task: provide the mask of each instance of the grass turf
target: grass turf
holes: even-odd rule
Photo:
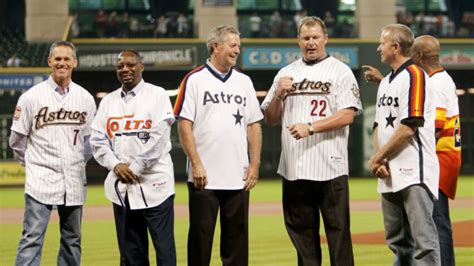
[[[281,183],[279,179],[275,178],[270,180],[269,179],[261,180],[252,191],[250,198],[251,202],[273,202],[281,200]],[[377,184],[376,178],[350,178],[350,200],[378,200],[380,197],[376,190]],[[11,187],[5,188],[0,187],[0,208],[23,208],[24,204],[23,187]],[[93,185],[88,187],[88,192],[86,206],[107,206],[111,204],[105,197],[103,190],[103,186],[99,185]],[[470,198],[474,197],[474,176],[461,176],[458,183],[457,198]],[[176,193],[175,204],[182,204],[187,203],[187,187],[185,183],[176,183]]]
[[[284,227],[283,218],[279,215],[251,215],[249,223],[249,243],[250,265],[296,265],[296,254]],[[83,221],[83,248],[82,265],[117,265],[119,255],[116,240],[114,221]],[[17,246],[22,229],[20,224],[0,224],[0,265],[13,265]],[[354,244],[355,265],[390,265],[392,256],[386,245],[368,245]],[[351,215],[352,233],[375,232],[383,230],[382,216],[380,212],[368,212],[353,212]],[[279,202],[281,198],[281,183],[277,180],[261,181],[252,193],[251,202]],[[358,179],[354,178],[350,180],[351,200],[374,200],[380,198],[376,191],[376,179]],[[59,234],[59,227],[57,222],[51,222],[46,235],[42,258],[42,265],[55,265],[58,248]],[[177,218],[175,222],[175,231],[178,265],[186,265],[186,246],[188,222],[186,218]],[[23,208],[23,188],[0,188],[0,208]],[[103,186],[90,186],[87,206],[110,205],[103,195]],[[457,265],[474,265],[474,248],[465,248],[455,247]],[[462,177],[459,183],[458,198],[474,197],[474,178]],[[451,214],[453,221],[470,220],[474,219],[473,207],[464,209],[452,209]],[[219,226],[216,226],[215,237],[211,265],[221,265],[219,257]],[[177,184],[176,193],[177,191],[176,203],[185,203],[187,199],[187,191],[185,184]],[[329,265],[327,246],[323,244],[323,265]],[[155,265],[154,252],[150,244],[150,253],[151,265]]]

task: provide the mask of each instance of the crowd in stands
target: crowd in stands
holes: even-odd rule
[[[154,19],[151,15],[130,15],[126,12],[118,14],[115,10],[107,13],[103,10],[99,10],[93,18],[88,14],[76,14],[71,30],[71,37],[108,38],[132,38],[141,37],[148,38],[152,37],[159,38],[190,38],[195,37],[193,33],[193,16],[175,12],[169,12]],[[261,38],[290,38],[296,36],[296,28],[300,19],[306,15],[306,11],[303,10],[290,14],[281,15],[279,11],[274,11],[273,14],[259,14],[255,12],[250,15],[239,15],[239,27],[242,37]],[[356,35],[351,24],[346,21],[336,24],[336,20],[330,12],[326,12],[325,20],[327,25],[329,35],[333,37],[355,37]]]
[[[98,11],[93,19],[87,14],[76,14],[71,30],[72,37],[109,38],[131,38],[142,37],[146,38],[155,37],[161,37],[184,38],[193,37],[191,24],[192,20],[192,16],[185,16],[184,14],[175,12],[169,12],[165,15],[162,15],[155,19],[150,15],[131,15],[127,12],[119,14],[115,11],[107,13],[102,9]]]
[[[464,12],[460,25],[457,28],[454,21],[445,14],[439,14],[419,12],[418,14],[414,15],[410,12],[405,10],[399,10],[396,15],[398,23],[405,24],[411,28],[415,35],[424,35],[426,34],[444,38],[451,38],[455,37],[464,38],[474,38],[474,12]]]
[[[169,12],[154,19],[151,15],[130,15],[126,12],[119,14],[114,10],[107,13],[103,10],[99,10],[92,19],[90,16],[76,14],[71,30],[72,37],[113,38],[134,38],[139,37],[148,38],[152,37],[159,38],[193,38],[193,16],[175,12]],[[463,18],[460,25],[456,27],[452,19],[445,14],[437,14],[420,12],[415,15],[403,8],[398,10],[396,15],[397,21],[410,27],[416,35],[428,34],[440,37],[474,37],[474,12],[464,12]],[[289,14],[282,15],[279,11],[275,11],[271,14],[259,14],[255,12],[249,15],[239,15],[239,27],[242,37],[251,38],[291,38],[296,36],[296,28],[300,19],[308,13],[304,10]],[[335,18],[328,10],[323,19],[326,24],[329,36],[346,38],[357,37],[353,24],[346,18]]]
[[[40,66],[47,66],[48,44],[40,43],[28,43],[25,39],[24,34],[18,31],[7,29],[0,29],[0,67],[17,67]]]

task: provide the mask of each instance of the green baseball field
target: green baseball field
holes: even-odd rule
[[[296,254],[284,227],[281,205],[281,184],[279,180],[260,181],[251,194],[249,241],[250,265],[296,265]],[[384,242],[382,217],[379,200],[379,196],[376,192],[376,178],[352,178],[350,182],[351,194],[351,225],[356,265],[390,265],[393,257]],[[84,209],[82,249],[82,265],[118,265],[119,257],[111,205],[105,197],[102,186],[91,186],[88,190],[88,198]],[[456,201],[450,201],[456,257],[456,265],[474,265],[474,176],[462,176],[459,181]],[[22,188],[0,188],[0,265],[13,265],[19,239],[21,235],[24,201]],[[184,182],[176,185],[175,214],[175,231],[178,265],[186,265],[186,248],[188,221],[187,202],[187,190]],[[42,265],[56,265],[56,259],[59,243],[59,230],[57,214],[53,214],[48,228],[42,254]],[[219,257],[219,224],[215,234],[211,265],[221,265]],[[327,244],[324,248],[323,265],[329,265]],[[155,264],[153,247],[150,247],[151,265]],[[321,229],[322,241],[325,242],[323,229]]]

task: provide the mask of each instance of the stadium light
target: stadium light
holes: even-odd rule
[[[474,94],[474,88],[468,88],[467,91],[469,94]]]
[[[463,95],[467,92],[465,90],[461,89],[457,89],[456,92],[457,95]]]

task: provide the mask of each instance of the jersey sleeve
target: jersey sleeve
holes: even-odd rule
[[[108,98],[106,97],[101,101],[98,109],[95,115],[92,120],[90,128],[103,134],[107,134],[106,123],[106,113]]]
[[[424,125],[424,116],[426,85],[426,79],[425,74],[422,69],[415,65],[411,65],[407,67],[408,74],[408,78],[406,84],[407,88],[401,88],[400,93],[400,108],[401,112],[400,115],[400,119],[401,123],[407,126],[414,127],[420,127]]]
[[[448,106],[448,99],[446,94],[442,89],[439,84],[435,84],[433,83],[431,84],[435,97],[435,106],[436,110],[435,123],[435,127],[436,131],[439,131],[443,129],[446,122],[446,117]]]
[[[90,96],[88,100],[88,107],[87,111],[86,128],[85,126],[84,131],[83,135],[86,136],[90,136],[91,134],[91,125],[96,114],[97,108],[94,100],[92,96],[90,95],[88,96]]]
[[[32,120],[31,113],[32,112],[30,103],[26,94],[23,94],[19,99],[14,111],[13,120],[11,128],[11,130],[26,136],[28,136],[30,132],[32,124]]]
[[[173,111],[176,118],[184,118],[191,121],[195,121],[197,95],[195,95],[195,88],[193,80],[188,76],[186,76],[181,83],[179,87],[179,91],[177,99],[176,99]]]
[[[281,70],[280,70],[275,77],[273,81],[272,85],[269,90],[267,94],[260,107],[264,112],[268,107],[270,104],[272,100],[274,95],[274,91],[276,90],[278,81],[281,75]]]
[[[377,108],[378,106],[378,102],[380,97],[381,91],[382,86],[384,85],[384,80],[386,79],[382,79],[382,80],[379,85],[377,91],[376,101],[375,106],[375,117],[373,127],[373,129],[377,128],[381,121],[379,108]]]
[[[249,115],[247,117],[247,124],[250,124],[258,121],[262,119],[263,119],[263,115],[259,105],[255,89],[251,80],[249,78],[249,82],[248,105],[247,107],[249,111]]]
[[[157,100],[157,106],[161,106],[163,108],[160,108],[156,115],[157,115],[155,119],[157,122],[161,121],[165,121],[170,125],[174,124],[175,118],[173,112],[173,110],[170,99],[166,92],[163,89],[163,91],[159,96]]]
[[[359,87],[355,78],[351,70],[349,68],[342,77],[338,83],[336,98],[337,110],[349,108],[353,108],[357,109],[356,114],[362,114],[362,106],[360,98],[360,94]]]

